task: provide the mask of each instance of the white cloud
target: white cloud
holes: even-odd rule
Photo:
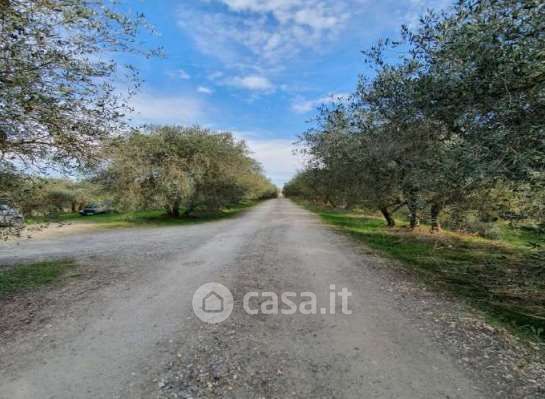
[[[176,79],[189,80],[192,78],[191,77],[185,70],[181,69],[179,69],[172,71],[172,70],[167,72],[167,75],[172,79]]]
[[[420,15],[430,8],[440,10],[451,4],[452,0],[384,0],[379,1],[361,0],[203,0],[186,3],[178,11],[178,25],[193,39],[200,50],[229,64],[238,63],[256,65],[267,68],[282,66],[291,58],[299,55],[306,50],[321,51],[340,37],[340,33],[363,36],[371,31],[380,31],[385,27],[396,30],[392,34],[397,34],[402,23],[414,25]]]
[[[221,71],[216,71],[210,74],[209,73],[208,79],[215,81],[222,78],[224,75],[225,74]]]
[[[407,25],[411,29],[415,29],[419,24],[420,18],[425,14],[427,10],[431,9],[438,10],[442,10],[446,9],[453,4],[452,0],[409,0],[407,6],[405,13],[400,17],[400,22]]]
[[[236,77],[231,79],[227,81],[227,84],[237,87],[253,91],[267,92],[274,91],[275,87],[271,81],[267,78],[263,76],[257,75],[247,75],[249,76]]]
[[[296,172],[304,167],[304,161],[303,156],[299,153],[293,151],[296,150],[295,139],[285,138],[274,138],[259,132],[247,131],[242,131],[235,129],[229,129],[237,139],[245,141],[248,146],[252,156],[255,159],[262,165],[266,176],[270,178],[279,188],[294,176]]]
[[[320,0],[217,0],[227,5],[232,11],[244,11],[259,14],[270,14],[281,24],[295,24],[310,27],[318,30],[322,30],[334,28],[344,20],[347,16],[344,9],[338,5],[344,3],[340,1],[335,2]]]
[[[220,3],[225,6],[223,10],[185,6],[179,10],[179,26],[191,36],[201,51],[216,56],[230,63],[238,62],[250,63],[257,58],[262,66],[281,65],[286,59],[296,55],[306,49],[319,50],[323,42],[333,38],[342,30],[343,24],[349,17],[347,5],[349,0],[207,0],[203,3]]]
[[[170,124],[189,124],[201,122],[206,114],[205,110],[206,108],[203,102],[191,97],[179,96],[159,96],[148,93],[142,93],[131,99],[131,104],[134,109],[133,120],[137,123],[150,123],[157,124],[161,123]]]
[[[285,139],[265,138],[258,134],[251,132],[241,132],[235,130],[233,133],[237,138],[245,140],[252,154],[252,157],[258,161],[263,167],[265,175],[271,179],[273,183],[280,187],[294,176],[297,171],[302,169],[304,165],[303,159],[301,155],[294,153],[295,148],[293,139]]]
[[[180,79],[187,80],[191,79],[191,77],[187,72],[182,69],[180,69],[177,71],[177,75]]]
[[[281,186],[292,178],[298,170],[302,169],[303,162],[300,156],[294,154],[293,140],[283,139],[248,139],[247,143],[251,151],[254,158],[262,164],[265,173],[277,186]]]
[[[292,104],[292,110],[297,113],[306,113],[314,110],[320,106],[326,104],[330,104],[335,102],[339,100],[347,99],[350,95],[347,93],[336,93],[316,99],[305,100],[301,98],[296,99]]]
[[[269,81],[274,78],[277,87],[281,87],[281,74],[290,69],[290,64],[315,53],[322,53],[331,49],[333,44],[342,36],[353,42],[355,37],[362,47],[354,47],[355,52],[364,48],[377,38],[397,35],[402,22],[414,27],[417,16],[422,14],[427,7],[441,8],[452,0],[409,0],[402,2],[391,0],[372,1],[367,0],[196,0],[184,3],[178,9],[178,25],[194,43],[197,50],[220,60],[223,65],[220,72],[209,74],[209,79],[217,83],[268,93],[275,92],[272,85],[257,83],[258,89],[252,82],[248,83],[243,80],[246,75],[256,75]],[[239,76],[230,82],[228,76]],[[370,42],[364,42],[368,35]]]
[[[203,86],[199,86],[197,89],[197,92],[204,94],[210,95],[213,94],[213,90],[207,87]]]

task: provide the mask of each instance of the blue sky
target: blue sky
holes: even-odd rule
[[[219,130],[228,130],[245,139],[254,155],[263,165],[266,173],[280,187],[301,167],[301,160],[292,154],[294,139],[305,129],[317,106],[333,97],[351,92],[354,88],[359,74],[368,74],[361,53],[379,38],[398,37],[401,24],[413,25],[427,8],[443,8],[448,0],[164,0],[133,0],[131,7],[143,13],[158,32],[155,36],[146,38],[150,44],[163,46],[166,58],[133,61],[145,81],[139,93],[132,101],[135,111],[134,120],[141,123],[197,124]]]

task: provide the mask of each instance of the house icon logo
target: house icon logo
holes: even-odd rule
[[[224,298],[214,291],[212,291],[202,299],[202,308],[204,312],[209,313],[220,313],[224,311]]]
[[[232,295],[228,288],[221,284],[217,283],[208,283],[199,287],[194,294],[192,304],[195,315],[201,320],[208,323],[219,323],[225,320],[229,317],[233,310],[234,303]]]

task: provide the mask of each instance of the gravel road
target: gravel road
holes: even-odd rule
[[[489,395],[486,384],[469,369],[464,369],[453,355],[414,323],[415,315],[401,308],[385,287],[384,275],[377,271],[374,256],[362,254],[349,239],[322,225],[317,217],[284,198],[265,202],[236,218],[191,226],[113,230],[45,240],[29,240],[0,247],[0,265],[30,260],[72,257],[82,264],[94,265],[104,284],[91,290],[80,290],[76,296],[65,289],[60,291],[66,300],[49,305],[57,308],[36,330],[4,340],[0,354],[0,397],[8,399],[31,398],[133,398],[141,397],[217,398],[483,398]],[[338,289],[347,288],[352,294],[348,302],[352,315],[341,315],[339,301],[336,314],[249,315],[242,311],[242,297],[247,291],[296,292],[315,292],[319,304],[329,304],[330,284]],[[192,295],[198,287],[206,282],[220,282],[233,292],[235,309],[227,321],[214,325],[201,322],[192,311]]]

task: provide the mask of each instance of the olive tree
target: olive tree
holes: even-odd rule
[[[198,127],[189,128],[172,126],[154,128],[145,132],[134,132],[128,136],[116,139],[110,147],[108,161],[100,179],[109,189],[117,194],[118,202],[126,208],[164,208],[170,216],[190,215],[199,210],[214,211],[230,204],[235,204],[246,198],[251,199],[258,198],[274,190],[272,185],[262,174],[261,168],[249,155],[249,151],[243,141],[238,141],[229,133],[212,131]]]
[[[542,1],[532,0],[462,0],[447,14],[428,14],[415,32],[405,31],[413,58],[425,67],[425,77],[420,94],[421,109],[430,117],[441,120],[467,144],[469,150],[477,153],[482,173],[494,178],[527,181],[536,173],[542,173],[545,168],[545,12]]]
[[[121,6],[102,0],[0,0],[0,159],[18,165],[43,167],[52,164],[67,167],[80,166],[95,159],[103,140],[122,127],[125,113],[129,110],[125,98],[113,85],[114,81],[127,77],[126,84],[132,89],[137,83],[133,69],[120,67],[114,56],[120,52],[144,52],[151,55],[153,51],[140,50],[140,45],[137,41],[137,33],[144,24],[143,15],[129,15],[121,11]]]

